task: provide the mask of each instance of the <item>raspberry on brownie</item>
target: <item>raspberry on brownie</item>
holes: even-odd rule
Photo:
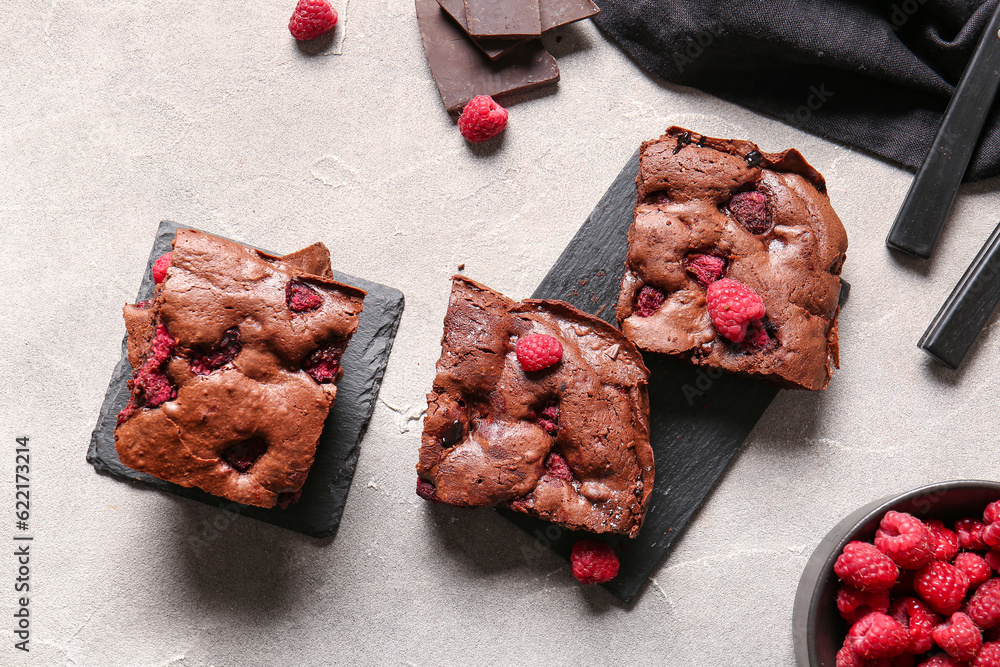
[[[294,502],[308,474],[323,426],[336,394],[340,357],[357,327],[365,292],[332,280],[328,250],[321,243],[279,258],[195,230],[179,229],[168,267],[160,267],[162,278],[151,301],[125,307],[129,359],[134,369],[129,403],[119,416],[115,432],[116,448],[122,464],[183,486],[194,487],[242,503],[266,508]]]
[[[465,277],[455,276],[444,328],[442,351],[428,404],[417,471],[419,496],[457,506],[503,506],[571,528],[634,537],[640,529],[653,487],[653,454],[649,443],[647,371],[636,348],[613,327],[561,301],[527,300],[519,303]],[[530,351],[517,343],[528,339]]]
[[[678,356],[699,364],[759,377],[785,387],[820,389],[827,387],[833,366],[839,366],[837,327],[840,274],[848,244],[845,229],[829,203],[823,177],[794,149],[775,154],[763,153],[751,142],[710,138],[673,126],[659,139],[642,144],[634,222],[629,232],[625,273],[617,307],[618,320],[625,335],[641,349]],[[713,302],[711,285],[724,280],[729,300]],[[726,316],[734,307],[736,318]]]

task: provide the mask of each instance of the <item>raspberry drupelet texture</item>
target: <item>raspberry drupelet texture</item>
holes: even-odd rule
[[[751,233],[758,235],[766,233],[771,227],[767,207],[767,197],[763,192],[755,190],[734,195],[730,201],[729,208],[734,218]]]
[[[722,258],[714,255],[702,254],[692,254],[687,257],[684,264],[685,269],[694,276],[703,287],[707,288],[713,283],[721,279],[725,271],[726,265],[726,261]]]
[[[721,279],[711,284],[707,291],[707,302],[709,315],[715,327],[723,337],[735,343],[739,343],[746,337],[748,326],[752,321],[762,319],[765,315],[765,307],[759,295],[751,288],[743,283],[730,279]]]
[[[665,296],[663,291],[651,286],[646,285],[638,293],[636,305],[636,314],[642,317],[649,317],[659,310],[665,300]]]
[[[958,536],[960,547],[969,550],[978,550],[985,549],[986,546],[982,539],[982,533],[985,526],[975,519],[967,518],[956,522],[954,529]]]
[[[322,298],[315,290],[304,284],[294,280],[289,282],[286,288],[286,303],[292,312],[304,312],[317,309],[322,303]]]
[[[612,580],[617,575],[619,568],[619,560],[612,547],[606,543],[598,540],[588,539],[582,539],[574,543],[571,554],[571,567],[573,576],[583,584],[604,583]]]
[[[488,96],[480,95],[472,99],[465,107],[458,121],[459,128],[463,137],[470,142],[479,143],[497,136],[506,128],[508,120],[508,112]]]
[[[914,581],[914,589],[918,596],[928,603],[933,610],[946,616],[950,616],[960,608],[969,585],[968,579],[964,572],[952,565],[938,561],[934,561],[917,572]]]
[[[888,591],[861,591],[847,584],[843,584],[838,591],[837,600],[837,607],[842,617],[847,621],[852,624],[874,611],[885,613],[889,611],[890,599]]]
[[[959,548],[959,539],[957,534],[953,531],[946,527],[942,521],[937,519],[930,519],[924,523],[931,536],[932,549],[934,553],[935,560],[946,561],[950,561],[957,555]]]
[[[854,624],[848,632],[847,640],[858,655],[867,660],[895,657],[903,653],[909,643],[909,637],[905,628],[897,621],[884,613],[872,612]]]
[[[984,642],[976,657],[972,663],[972,667],[1000,667],[1000,642]]]
[[[152,269],[152,275],[155,284],[159,284],[165,279],[167,270],[169,268],[172,261],[172,252],[168,252],[159,257],[154,263]]]
[[[527,372],[539,371],[549,367],[561,361],[563,353],[562,343],[556,337],[545,334],[531,334],[518,340],[516,347],[516,356],[523,370]]]
[[[974,659],[982,645],[982,638],[981,633],[969,616],[960,612],[956,612],[947,620],[933,629],[932,636],[936,644],[952,657],[958,660],[967,662]]]
[[[1000,578],[994,578],[984,583],[973,593],[966,606],[966,612],[969,616],[980,628],[989,629],[1000,625]]]
[[[840,579],[859,590],[866,591],[881,591],[888,590],[896,582],[898,575],[898,569],[891,559],[869,543],[854,541],[847,544],[835,563],[834,568],[835,572]]]
[[[969,580],[971,588],[974,588],[990,579],[992,571],[988,563],[983,557],[971,552],[963,552],[954,557],[953,564],[965,573]]]
[[[911,514],[889,511],[883,517],[874,539],[875,546],[893,560],[899,567],[907,569],[919,569],[934,559],[930,533],[922,522]]]
[[[935,613],[922,601],[914,597],[906,597],[894,601],[888,613],[908,631],[909,643],[905,652],[913,654],[920,654],[930,650],[933,646],[932,630],[940,623],[941,618]]]
[[[336,26],[338,18],[336,10],[329,4],[328,0],[299,0],[289,22],[289,29],[294,38],[301,41],[310,40],[319,37]]]

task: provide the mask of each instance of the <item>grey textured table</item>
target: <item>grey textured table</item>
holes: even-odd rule
[[[563,74],[558,87],[519,98],[502,141],[486,148],[469,148],[443,110],[423,59],[411,0],[338,3],[345,24],[331,54],[309,55],[293,44],[286,27],[293,3],[268,0],[224,12],[208,3],[33,2],[10,0],[0,32],[0,285],[0,444],[0,498],[6,498],[4,540],[14,532],[14,437],[28,435],[31,443],[31,653],[14,650],[13,622],[0,624],[0,665],[412,665],[517,664],[782,665],[792,663],[791,610],[797,579],[812,549],[841,516],[872,499],[937,480],[964,477],[997,478],[992,450],[1000,424],[994,381],[1000,371],[1000,333],[991,325],[958,374],[937,368],[915,343],[994,225],[1000,205],[996,182],[963,189],[933,263],[895,260],[882,243],[911,177],[906,172],[691,90],[665,86],[637,69],[589,23],[567,28],[552,46]],[[425,392],[432,380],[452,272],[462,263],[467,274],[516,298],[529,297],[640,142],[657,135],[673,123],[711,135],[752,138],[768,151],[795,145],[827,177],[832,202],[847,226],[851,243],[844,275],[854,285],[841,327],[843,367],[824,394],[781,392],[632,608],[625,609],[602,587],[580,588],[559,559],[494,512],[430,507],[412,492]],[[331,246],[336,270],[402,289],[407,304],[338,534],[321,541],[173,496],[142,490],[95,473],[83,460],[96,414],[121,349],[121,305],[133,297],[153,227],[166,218],[282,253],[321,239]],[[0,553],[0,616],[12,620],[17,563],[9,544]]]

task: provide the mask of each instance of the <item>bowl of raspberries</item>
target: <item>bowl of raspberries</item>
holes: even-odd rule
[[[797,665],[804,667],[1000,667],[1000,482],[965,480],[937,483],[866,505],[841,521],[818,545],[801,576],[794,603],[793,630]]]

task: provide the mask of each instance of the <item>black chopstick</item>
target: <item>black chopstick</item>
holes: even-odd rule
[[[958,367],[985,323],[1000,303],[1000,225],[998,225],[944,304],[917,345],[940,362],[953,369]]]
[[[997,91],[1000,78],[1000,2],[985,29],[947,108],[942,122],[923,163],[917,173],[886,240],[887,245],[923,259],[930,257],[937,242]]]

